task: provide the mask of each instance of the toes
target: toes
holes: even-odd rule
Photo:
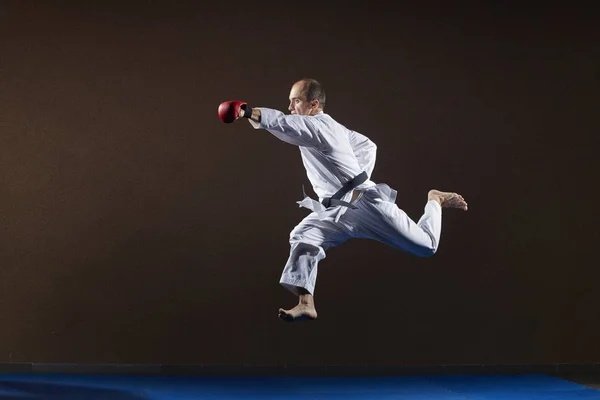
[[[287,322],[289,322],[293,320],[293,317],[288,311],[281,308],[282,309],[279,309],[278,317],[283,320]]]
[[[279,316],[280,319],[286,322],[291,322],[295,319],[292,316],[284,312],[285,313],[280,313]]]

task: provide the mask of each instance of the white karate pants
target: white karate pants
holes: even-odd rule
[[[303,219],[290,233],[290,254],[281,276],[280,284],[298,296],[298,287],[306,289],[309,293],[314,295],[319,261],[325,258],[327,249],[341,244],[351,238],[362,238],[371,239],[405,251],[420,257],[429,257],[437,251],[441,233],[442,209],[438,202],[432,200],[426,203],[422,217],[416,223],[395,204],[395,190],[390,197],[388,185],[378,185],[364,191],[353,204],[359,209],[347,209],[336,223],[336,210],[332,209],[329,216],[313,212]]]

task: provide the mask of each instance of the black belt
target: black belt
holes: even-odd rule
[[[328,198],[324,198],[321,203],[327,208],[334,206],[342,205],[354,209],[358,208],[357,207],[347,202],[340,200],[343,196],[366,181],[367,181],[368,177],[367,173],[368,172],[364,171],[342,186],[333,196]]]

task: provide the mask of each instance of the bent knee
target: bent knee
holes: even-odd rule
[[[289,238],[289,244],[292,246],[311,247],[315,247],[320,248],[323,242],[323,238],[318,235],[315,235],[314,233],[301,230],[295,230],[290,233]]]
[[[320,243],[315,243],[310,241],[299,239],[291,239],[290,242],[291,248],[291,252],[299,254],[305,254],[313,256],[316,256],[324,251]]]
[[[422,258],[427,258],[433,256],[437,251],[437,247],[432,246],[430,247],[424,247],[420,248],[417,252],[415,252],[416,255]]]

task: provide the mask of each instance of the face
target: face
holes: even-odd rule
[[[301,82],[294,84],[290,92],[289,101],[290,99],[290,104],[288,108],[291,114],[302,115],[313,115],[319,112],[318,105],[318,100],[313,100],[312,102],[308,102],[304,93],[304,84]]]

